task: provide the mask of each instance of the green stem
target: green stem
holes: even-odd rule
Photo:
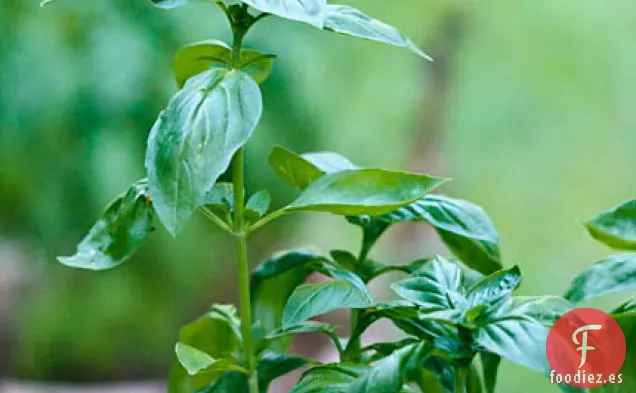
[[[464,366],[455,366],[455,374],[454,393],[466,393],[466,387],[468,371],[468,367]]]
[[[241,316],[241,328],[246,366],[248,373],[249,393],[258,393],[258,388],[254,348],[252,324],[250,290],[250,275],[247,251],[247,236],[245,232],[244,217],[245,196],[244,195],[244,152],[241,148],[235,155],[232,162],[232,178],[234,189],[234,203],[235,207],[233,224],[234,224],[233,232],[236,242],[236,250],[238,269],[239,303],[239,307]]]

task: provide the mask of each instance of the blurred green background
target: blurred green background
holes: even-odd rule
[[[428,64],[406,51],[317,31],[311,27],[269,18],[248,37],[247,46],[278,54],[273,75],[263,86],[266,109],[263,121],[248,149],[248,190],[268,188],[279,206],[293,196],[292,190],[277,180],[265,162],[270,148],[279,143],[299,152],[330,149],[346,155],[361,165],[417,170],[454,178],[443,192],[479,203],[490,213],[500,233],[506,264],[521,263],[524,275],[523,294],[561,294],[578,271],[611,252],[588,237],[580,222],[636,194],[636,45],[636,2],[626,0],[492,1],[484,2],[439,0],[346,1],[401,28],[437,60]],[[168,12],[151,7],[146,0],[61,0],[43,9],[36,0],[0,0],[0,297],[0,371],[11,378],[78,382],[154,378],[166,376],[177,328],[213,303],[235,301],[233,256],[227,240],[201,218],[193,220],[184,233],[174,240],[160,227],[135,258],[117,270],[99,274],[70,270],[55,263],[55,255],[69,255],[107,202],[143,175],[145,140],[154,119],[176,89],[170,67],[173,54],[184,43],[210,38],[229,39],[226,23],[216,7],[203,3]],[[253,264],[279,248],[311,244],[334,248],[354,248],[359,234],[340,219],[311,215],[284,220],[255,237],[250,249]],[[441,250],[430,232],[412,226],[394,229],[375,254],[388,261],[403,261]],[[499,392],[555,391],[542,376],[505,363]],[[611,298],[597,306],[608,307],[619,299]]]

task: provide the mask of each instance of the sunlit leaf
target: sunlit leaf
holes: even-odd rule
[[[260,90],[252,78],[240,71],[214,68],[189,79],[184,88],[178,92],[170,102],[166,110],[161,113],[150,134],[146,156],[146,166],[149,177],[150,194],[157,213],[168,230],[175,235],[198,207],[204,203],[206,194],[211,190],[219,176],[227,169],[235,152],[244,145],[252,134],[260,118],[262,110],[262,100]]]
[[[627,253],[612,256],[598,262],[591,266],[576,277],[571,284],[565,295],[568,300],[575,303],[585,300],[594,299],[605,295],[623,291],[636,290],[636,253]]]
[[[153,208],[149,200],[147,180],[142,180],[132,185],[128,191],[112,201],[82,241],[78,244],[76,254],[70,257],[58,257],[59,262],[70,267],[94,270],[106,270],[117,266],[124,262],[136,252],[152,229]]]
[[[343,215],[378,215],[385,214],[410,203],[420,198],[443,183],[447,180],[426,175],[377,169],[358,169],[338,172],[324,175],[312,183],[302,192],[300,196],[286,208],[290,211],[320,211]]]
[[[328,5],[326,9],[326,15],[324,25],[327,30],[331,30],[335,32],[379,42],[407,49],[428,60],[433,60],[420,49],[407,37],[402,34],[394,27],[367,15],[355,8],[344,5]]]
[[[323,28],[325,15],[326,4],[326,0],[241,0],[245,3],[262,12],[273,14],[286,19],[308,23],[319,28]]]

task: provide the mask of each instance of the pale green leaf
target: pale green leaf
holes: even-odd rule
[[[131,186],[129,190],[111,202],[82,241],[78,244],[76,254],[70,257],[58,257],[59,262],[70,267],[94,270],[106,270],[117,266],[129,259],[138,249],[152,229],[153,209],[149,198],[147,180],[141,180]]]
[[[400,33],[396,28],[369,16],[357,9],[346,5],[328,5],[326,9],[326,15],[324,24],[326,29],[339,33],[383,43],[410,50],[424,58],[432,61],[433,60],[414,44],[412,40]]]
[[[202,373],[208,373],[217,372],[221,373],[225,371],[238,371],[247,373],[247,371],[237,365],[232,361],[228,359],[215,359],[206,353],[186,344],[181,343],[177,343],[175,350],[177,358],[189,375],[196,375]]]
[[[219,176],[227,169],[235,152],[245,144],[254,131],[262,112],[262,100],[260,91],[253,79],[241,71],[213,68],[189,79],[184,88],[178,92],[170,102],[166,110],[161,113],[150,134],[145,162],[149,177],[150,194],[157,213],[168,230],[173,234],[179,232],[198,207],[204,203],[206,194],[211,190]]]
[[[594,238],[615,249],[636,251],[636,199],[632,199],[621,204],[607,211],[602,213],[585,224],[589,232]]]
[[[325,16],[326,0],[241,0],[261,12],[273,14],[286,19],[308,23],[319,28],[323,28]]]
[[[286,209],[290,211],[320,211],[343,215],[382,215],[408,204],[420,198],[443,183],[447,180],[426,175],[378,169],[360,169],[343,171],[324,175],[309,185],[296,200],[291,203]]]
[[[609,257],[596,263],[581,273],[574,279],[566,293],[565,298],[575,303],[585,300],[595,299],[601,296],[618,292],[636,290],[636,253],[627,253],[625,254],[620,254]]]
[[[264,190],[261,190],[252,195],[248,200],[245,209],[245,215],[247,220],[252,221],[256,220],[264,216],[267,212],[269,208],[271,201],[271,197],[268,191]]]
[[[201,1],[199,0],[148,0],[155,6],[160,8],[169,9],[192,3],[196,1]],[[50,0],[48,1],[52,1],[54,0]]]
[[[521,273],[518,266],[515,266],[510,269],[500,271],[492,274],[486,277],[474,286],[470,288],[466,295],[469,307],[474,307],[482,305],[490,305],[510,296],[515,289],[521,284]]]

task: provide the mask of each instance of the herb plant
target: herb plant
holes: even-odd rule
[[[339,154],[328,152],[297,154],[278,146],[269,155],[269,164],[281,178],[299,191],[299,196],[285,207],[269,212],[270,197],[266,189],[249,194],[244,189],[244,148],[258,124],[263,108],[259,84],[267,80],[275,56],[243,48],[243,39],[254,24],[271,15],[305,23],[326,30],[405,48],[424,58],[428,56],[392,27],[349,6],[326,4],[325,0],[210,0],[226,14],[234,38],[230,45],[214,40],[187,45],[177,53],[173,64],[179,89],[153,126],[148,139],[145,164],[148,175],[112,202],[79,245],[74,256],[58,258],[66,266],[96,270],[112,269],[132,256],[150,233],[155,214],[171,235],[177,235],[193,215],[199,212],[235,239],[240,304],[238,310],[232,305],[213,305],[201,318],[181,328],[169,381],[169,393],[266,392],[272,380],[300,367],[307,368],[292,393],[329,392],[368,393],[417,392],[493,393],[501,357],[543,373],[549,372],[544,348],[548,327],[560,316],[573,308],[572,303],[636,287],[636,255],[625,254],[607,258],[577,277],[566,296],[513,297],[522,280],[519,266],[503,269],[497,232],[485,212],[473,203],[430,193],[447,179],[421,174],[358,166]],[[301,250],[280,252],[259,265],[250,275],[246,243],[250,234],[281,216],[304,211],[316,211],[339,215],[361,229],[362,241],[356,253],[336,249],[324,254]],[[370,258],[374,244],[390,226],[406,221],[430,224],[455,257],[429,257],[402,265],[385,265]],[[593,236],[613,247],[636,251],[636,202],[632,201],[587,223]],[[317,331],[330,337],[341,358],[339,363],[327,364],[287,354],[292,337]],[[379,319],[388,319],[406,334],[402,340],[362,346],[361,336]],[[366,284],[387,272],[403,272],[404,278],[390,286],[400,300],[375,302]],[[351,309],[349,338],[338,337],[335,326],[311,319],[337,309]],[[622,306],[614,312],[634,327],[634,302]],[[150,0],[158,8],[175,8],[193,0]],[[315,284],[304,284],[309,273],[323,274],[329,280]],[[232,183],[218,182],[219,177],[229,170]]]

